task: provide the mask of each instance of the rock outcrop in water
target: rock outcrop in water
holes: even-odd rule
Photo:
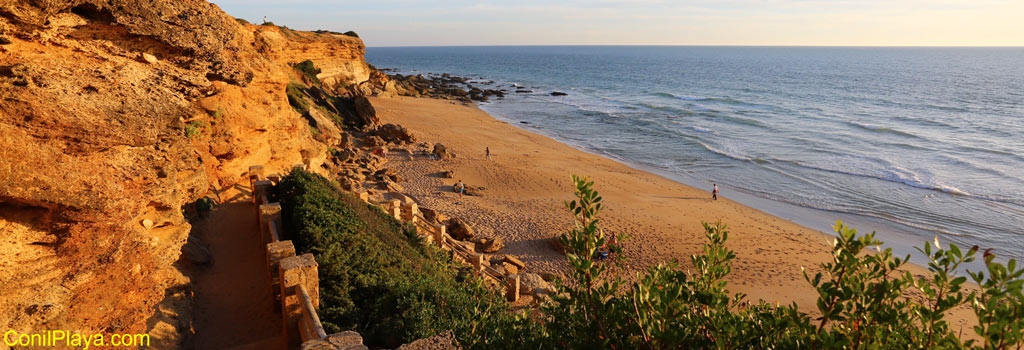
[[[242,23],[208,2],[195,0],[164,1],[111,0],[43,1],[0,0],[0,135],[0,268],[0,323],[11,329],[73,329],[89,333],[150,333],[157,345],[177,344],[189,330],[189,292],[179,259],[190,229],[181,207],[242,180],[248,166],[256,163],[281,169],[303,162],[315,169],[325,160],[327,146],[312,137],[305,118],[290,106],[285,92],[289,82],[298,79],[289,65],[309,58],[322,70],[318,77],[324,88],[345,96],[385,93],[388,78],[363,62],[364,45],[357,37],[327,33],[317,34]],[[322,141],[336,144],[343,134],[327,135]],[[310,116],[318,122],[330,122],[324,117]]]

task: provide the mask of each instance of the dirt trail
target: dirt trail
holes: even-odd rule
[[[220,193],[222,201],[204,222],[198,224],[200,238],[208,245],[214,261],[205,268],[201,268],[193,279],[196,299],[195,330],[194,349],[226,349],[236,347],[250,349],[284,349],[286,340],[282,335],[281,316],[273,311],[273,301],[269,285],[263,246],[255,219],[256,212],[247,187],[236,186]]]

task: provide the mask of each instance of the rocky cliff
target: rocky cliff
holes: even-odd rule
[[[84,332],[149,332],[153,337],[175,342],[179,331],[188,329],[188,290],[178,262],[190,228],[182,210],[183,205],[241,181],[249,164],[265,164],[271,171],[304,162],[315,168],[325,160],[327,146],[313,139],[308,122],[290,106],[285,92],[289,82],[299,78],[289,64],[309,59],[322,69],[318,79],[338,90],[357,94],[375,72],[363,61],[364,47],[360,39],[338,34],[298,32],[272,26],[257,26],[238,21],[208,2],[195,0],[0,0],[0,143],[0,324],[19,330],[75,329]]]

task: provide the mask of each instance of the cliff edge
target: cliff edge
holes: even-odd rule
[[[81,0],[77,1],[0,0],[0,153],[0,324],[22,332],[69,328],[83,332],[145,332],[169,345],[176,345],[189,327],[187,278],[182,275],[180,255],[191,228],[181,209],[187,204],[243,180],[248,165],[263,164],[272,169],[304,163],[315,169],[325,160],[328,145],[314,139],[307,121],[290,106],[285,92],[290,82],[299,79],[291,65],[309,59],[323,70],[317,77],[338,92],[355,95],[375,92],[367,83],[376,72],[363,61],[365,47],[358,38],[328,33],[297,32],[273,26],[252,25],[231,17],[206,1]]]

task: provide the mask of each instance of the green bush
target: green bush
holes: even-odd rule
[[[298,113],[303,114],[307,112],[310,107],[309,103],[306,99],[305,87],[298,83],[292,82],[286,86],[286,95],[290,104]]]
[[[292,65],[293,69],[299,72],[313,83],[318,84],[320,82],[317,76],[321,71],[321,69],[315,67],[314,63],[310,60],[306,60]]]
[[[356,32],[352,31],[348,31],[342,34],[348,36],[352,37],[359,38],[359,36]]]
[[[196,209],[197,213],[202,217],[207,217],[216,205],[215,201],[211,198],[207,197],[203,197],[195,201]]]
[[[704,225],[706,240],[702,253],[691,257],[694,273],[689,275],[674,265],[652,267],[629,285],[619,278],[605,276],[607,261],[597,259],[597,250],[603,245],[615,249],[598,225],[602,199],[585,178],[572,177],[576,187],[576,199],[566,204],[575,217],[575,227],[561,238],[574,273],[570,281],[557,284],[563,292],[544,308],[547,330],[557,338],[551,346],[561,348],[595,348],[792,349],[1019,349],[1022,345],[1024,302],[1021,291],[1023,270],[1018,270],[1014,259],[1006,265],[995,263],[993,255],[985,253],[986,272],[969,272],[981,288],[978,292],[964,288],[967,277],[959,276],[963,264],[973,261],[977,246],[964,253],[955,244],[943,249],[938,241],[918,249],[929,258],[930,275],[918,277],[898,271],[910,257],[897,258],[876,239],[874,234],[858,235],[856,230],[837,222],[832,261],[822,266],[824,272],[804,276],[818,293],[817,307],[822,316],[813,320],[794,305],[772,306],[762,302],[755,305],[744,303],[742,294],[730,294],[723,279],[730,271],[734,253],[724,246],[729,236],[723,224]],[[978,326],[973,329],[983,341],[963,340],[945,319],[947,312],[960,305],[969,305],[978,317]]]
[[[319,315],[327,331],[355,330],[361,333],[368,345],[392,348],[404,343],[451,330],[466,348],[482,348],[490,344],[510,344],[517,338],[537,338],[523,334],[539,327],[521,315],[513,314],[499,295],[483,285],[479,279],[461,275],[449,257],[433,248],[424,246],[411,226],[402,224],[379,209],[339,190],[336,185],[317,175],[296,169],[277,186],[287,237],[294,242],[298,253],[314,253],[319,265],[321,304]]]
[[[601,251],[620,252],[622,248],[599,228],[602,197],[593,188],[593,182],[574,176],[575,200],[565,203],[574,217],[573,228],[561,237],[572,272],[566,281],[556,280],[557,293],[541,306],[542,314],[536,321],[511,311],[501,297],[482,285],[478,279],[460,274],[448,256],[420,244],[413,230],[380,210],[338,190],[330,181],[307,172],[295,169],[279,186],[285,224],[300,253],[313,252],[320,264],[321,318],[330,332],[348,329],[360,331],[370,345],[388,347],[452,329],[462,346],[471,349],[985,349],[1019,349],[1024,343],[1024,297],[1021,292],[1024,272],[1013,259],[1003,266],[987,251],[983,254],[985,271],[967,272],[979,287],[967,289],[961,266],[974,260],[979,248],[963,251],[953,244],[943,248],[937,240],[918,249],[928,257],[928,275],[918,276],[899,272],[910,257],[894,257],[891,250],[882,248],[874,233],[863,235],[837,221],[831,262],[822,265],[820,272],[804,276],[819,296],[816,305],[821,317],[812,318],[794,305],[772,305],[745,301],[745,295],[730,293],[726,281],[736,255],[726,245],[729,234],[726,224],[704,224],[706,242],[701,252],[690,257],[692,274],[674,263],[650,267],[631,281],[607,274],[607,268],[621,259],[600,259]],[[966,340],[944,319],[949,310],[966,305],[978,316],[974,331],[982,341]]]

